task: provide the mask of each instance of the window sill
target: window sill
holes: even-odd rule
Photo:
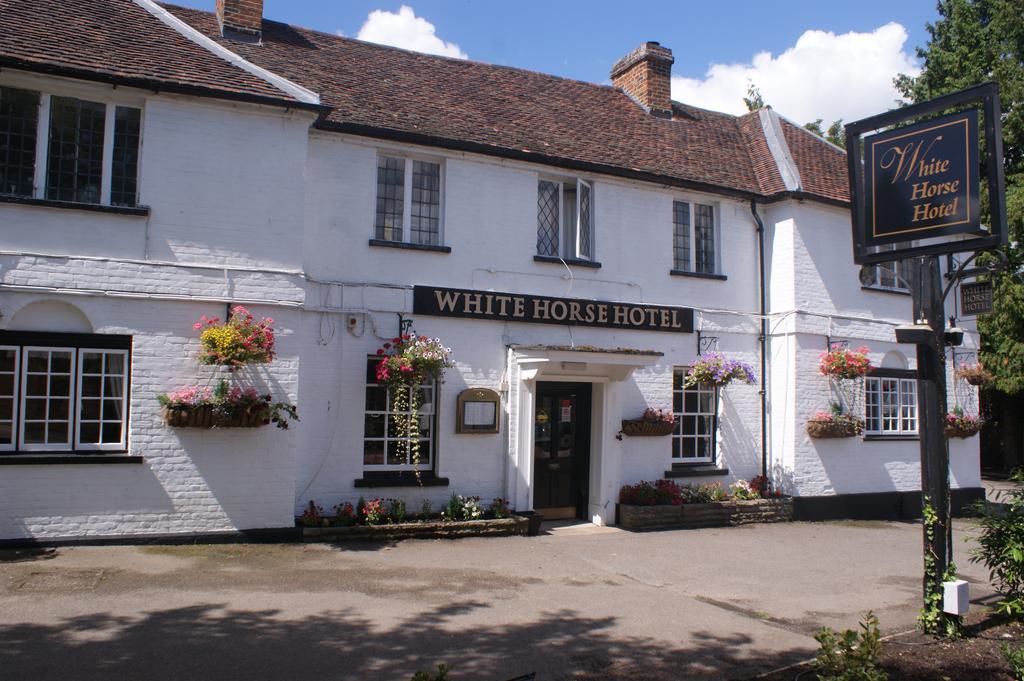
[[[144,460],[142,456],[123,453],[72,453],[68,452],[56,453],[34,453],[0,453],[0,465],[29,465],[100,464],[141,464]]]
[[[437,477],[433,471],[426,471],[422,472],[418,481],[413,471],[400,471],[396,472],[380,471],[369,471],[364,473],[364,477],[354,481],[354,486],[358,488],[393,487],[446,487],[450,484],[448,478]]]
[[[537,262],[561,265],[564,263],[566,265],[584,267],[594,269],[598,269],[602,266],[600,262],[573,258],[560,258],[551,256],[535,255],[533,259]]]
[[[77,210],[135,216],[148,216],[150,212],[150,206],[118,206],[53,200],[11,195],[0,194],[0,203],[8,203],[64,209]]]
[[[674,276],[696,278],[716,280],[724,281],[728,278],[725,274],[705,273],[691,272],[689,271],[672,269],[670,271],[670,275]]]
[[[448,246],[420,244],[379,239],[369,239],[369,246],[403,249],[442,253],[450,253],[452,249]]]
[[[920,439],[919,435],[864,435],[862,439],[866,441],[919,441]]]
[[[714,464],[706,463],[698,464],[673,464],[672,469],[664,473],[664,478],[669,479],[695,477],[724,476],[729,475],[729,469],[716,467]]]
[[[899,289],[893,289],[876,286],[867,286],[861,285],[862,290],[882,293],[893,294],[904,296],[911,296],[912,294],[909,290]]]

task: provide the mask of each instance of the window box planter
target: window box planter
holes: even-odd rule
[[[622,434],[633,437],[640,436],[663,436],[672,434],[675,427],[675,422],[655,421],[640,419],[630,419],[628,420],[622,420]]]
[[[389,541],[414,538],[423,539],[524,535],[528,533],[530,521],[527,517],[514,515],[510,518],[460,521],[447,521],[433,520],[375,525],[358,525],[346,527],[302,527],[304,541]]]
[[[617,505],[618,525],[624,529],[635,531],[666,529],[690,529],[735,526],[754,523],[783,522],[791,521],[793,516],[792,498],[787,497],[764,499],[671,505],[640,506],[621,504]]]
[[[855,437],[861,433],[863,429],[863,424],[857,419],[845,418],[847,419],[812,419],[807,422],[806,429],[809,436],[816,439],[841,438]]]
[[[206,406],[201,406],[187,409],[175,408],[165,408],[165,420],[168,426],[175,427],[202,428],[207,429],[217,427],[253,428],[270,424],[269,409],[251,409],[226,415],[218,412],[214,407]]]

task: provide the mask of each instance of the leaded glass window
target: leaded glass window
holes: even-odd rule
[[[594,217],[593,188],[591,184],[582,180],[560,181],[538,180],[538,214],[537,255],[582,260],[594,260]]]
[[[36,148],[40,95],[36,92],[0,86],[0,194],[9,194],[28,197],[33,195]]]
[[[713,205],[694,203],[686,201],[673,201],[673,271],[685,273],[719,274],[717,234],[717,227],[715,219],[715,210]]]
[[[438,245],[440,232],[441,180],[440,164],[416,160],[413,162],[412,181],[411,228],[411,242],[421,244]]]
[[[65,97],[53,96],[51,100],[46,199],[86,203],[100,203],[103,171],[103,149],[106,108],[104,104]]]
[[[403,233],[405,160],[401,158],[387,157],[381,156],[378,161],[377,186],[377,201],[375,225],[376,238],[391,241],[401,241]]]
[[[716,273],[714,214],[712,206],[701,204],[694,204],[694,230],[696,246],[695,259],[695,271],[699,273]]]
[[[111,178],[111,205],[135,206],[137,202],[137,178],[141,115],[141,109],[119,106],[115,110],[115,124]]]
[[[673,204],[674,248],[674,269],[682,271],[689,271],[690,267],[690,204],[686,202],[676,201]]]

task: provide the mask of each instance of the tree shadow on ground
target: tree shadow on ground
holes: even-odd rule
[[[671,631],[662,639],[616,636],[613,617],[585,617],[572,610],[546,612],[530,623],[504,624],[496,612],[491,625],[466,628],[452,619],[488,605],[471,601],[448,604],[383,629],[351,610],[327,612],[297,620],[283,618],[278,610],[232,610],[216,604],[153,611],[136,618],[99,613],[67,618],[55,624],[26,624],[0,625],[0,678],[44,680],[73,678],[79,681],[118,679],[149,680],[207,679],[252,681],[256,679],[362,679],[406,681],[417,669],[434,670],[441,661],[452,667],[451,681],[485,680],[498,681],[537,671],[536,681],[630,679],[668,680],[716,678],[743,678],[808,657],[807,648],[761,654],[747,635],[698,632],[685,642],[669,643]]]

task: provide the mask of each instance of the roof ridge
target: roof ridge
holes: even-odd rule
[[[268,70],[254,64],[205,35],[169,12],[162,6],[153,0],[131,0],[137,5],[148,12],[164,24],[184,37],[236,67],[267,82],[284,93],[301,102],[308,104],[320,104],[320,98],[318,94]]]
[[[791,125],[795,128],[809,135],[817,141],[825,143],[829,147],[845,156],[847,154],[847,150],[831,142],[827,139],[818,135],[791,119],[783,115],[776,112],[776,116]]]
[[[781,177],[788,191],[802,191],[803,185],[798,165],[793,157],[780,126],[779,121],[779,116],[771,107],[767,106],[757,110],[762,130],[770,152],[778,168]]]

